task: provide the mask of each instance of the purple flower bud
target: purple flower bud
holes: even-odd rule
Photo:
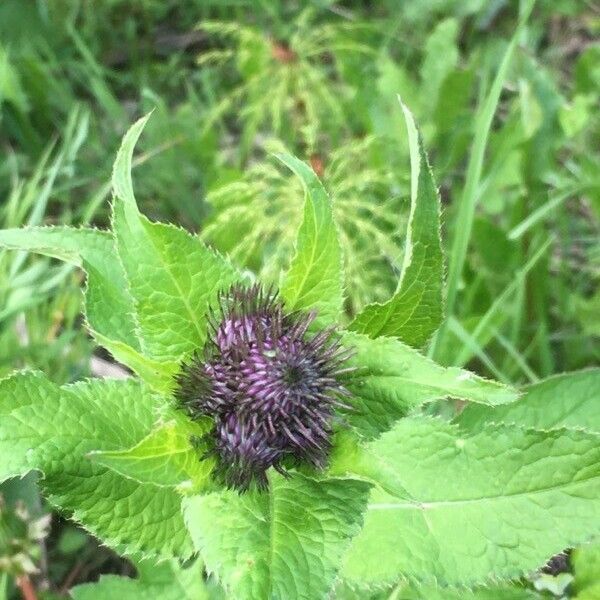
[[[183,366],[177,378],[176,399],[192,418],[211,417],[215,424],[207,438],[211,453],[217,457],[216,475],[228,486],[244,490],[254,483],[259,487],[267,486],[266,472],[271,467],[285,474],[284,461],[306,462],[317,468],[324,468],[331,446],[332,423],[336,406],[349,408],[341,399],[350,395],[341,383],[342,374],[349,370],[343,366],[349,355],[340,345],[332,328],[313,333],[307,331],[315,317],[314,313],[285,313],[283,304],[271,290],[266,292],[258,285],[247,288],[237,285],[219,297],[219,312],[209,314],[210,334],[204,348]]]

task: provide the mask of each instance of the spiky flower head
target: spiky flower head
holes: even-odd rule
[[[331,447],[332,424],[336,407],[349,407],[341,400],[350,395],[341,382],[344,374],[352,370],[345,365],[349,353],[341,347],[333,329],[329,328],[313,333],[308,331],[315,318],[315,313],[287,313],[282,302],[272,290],[265,291],[258,284],[247,288],[235,285],[219,297],[219,309],[209,315],[210,334],[204,348],[183,366],[177,380],[176,397],[192,418],[207,416],[213,420],[214,425],[207,437],[209,452],[217,458],[216,473],[228,486],[243,490],[254,484],[263,488],[267,483],[266,472],[271,466],[285,475],[285,462],[306,462],[318,468],[324,467]]]

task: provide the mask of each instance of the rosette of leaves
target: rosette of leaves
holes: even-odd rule
[[[332,207],[344,259],[347,311],[354,315],[360,307],[374,301],[383,301],[393,293],[402,260],[402,240],[408,214],[407,205],[391,173],[372,159],[382,143],[378,138],[368,137],[351,142],[323,157],[313,154],[311,164],[321,177],[332,198]],[[236,263],[253,271],[264,281],[276,281],[293,254],[296,232],[302,217],[304,191],[298,177],[272,163],[256,163],[248,168],[241,179],[218,186],[206,196],[212,211],[202,230],[202,238],[227,253]],[[281,142],[271,142],[268,150],[281,150]],[[232,222],[236,223],[235,231],[231,227]]]
[[[238,313],[228,304],[218,307],[231,289],[248,290],[254,285],[230,261],[184,230],[145,219],[136,206],[130,173],[133,148],[146,120],[137,122],[125,137],[114,166],[112,231],[44,227],[1,232],[3,247],[40,252],[81,266],[87,274],[85,298],[87,324],[94,338],[136,374],[127,380],[93,380],[57,387],[43,373],[21,372],[0,381],[0,480],[37,469],[46,498],[108,545],[136,560],[186,559],[198,553],[205,568],[232,598],[323,598],[346,590],[368,598],[371,589],[397,589],[407,580],[418,586],[470,586],[513,579],[536,568],[563,549],[588,540],[600,530],[600,449],[597,432],[572,425],[578,420],[564,395],[564,418],[534,420],[535,409],[548,404],[548,390],[526,390],[525,394],[461,369],[440,367],[419,352],[442,319],[442,258],[439,235],[439,199],[420,139],[409,112],[405,109],[411,152],[411,209],[399,283],[394,293],[383,303],[367,305],[349,324],[343,318],[344,286],[341,250],[330,201],[314,171],[293,156],[279,156],[305,183],[305,204],[294,255],[281,277],[277,305],[283,321],[258,311],[260,301]],[[233,423],[228,450],[247,440],[255,452],[258,432],[270,430],[269,417],[282,427],[262,448],[286,451],[275,460],[263,462],[265,483],[241,492],[235,481],[223,482],[216,468],[226,455],[205,445],[221,422],[223,406],[245,420],[242,435]],[[322,341],[333,338],[344,366],[331,372],[334,388],[347,390],[349,411],[331,402],[326,413],[310,404],[316,391],[330,396],[315,358],[312,373],[287,371],[285,380],[266,381],[287,358],[305,367],[309,346],[322,358]],[[426,415],[420,408],[431,401],[457,398],[470,410],[452,422]],[[191,396],[203,410],[182,411],[181,377],[192,363],[198,370],[201,382]],[[237,379],[212,378],[219,394],[207,395],[204,378],[208,369],[233,368]],[[311,461],[289,443],[295,437],[320,443],[319,460]],[[579,417],[598,411],[583,390],[599,389],[588,381],[580,384]],[[293,427],[282,443],[286,415],[311,415],[315,417]],[[311,385],[310,398],[289,392],[296,383]],[[231,400],[230,393],[245,386],[247,397]],[[533,412],[523,426],[516,420],[516,414]],[[316,440],[317,422],[324,426],[325,438]],[[262,393],[269,397],[261,407],[255,401]],[[229,393],[220,385],[234,381]],[[135,589],[148,589],[141,579]],[[298,412],[288,408],[292,398]]]
[[[354,88],[343,80],[341,63],[357,55],[375,55],[374,51],[366,40],[365,34],[372,26],[357,22],[324,22],[316,19],[316,11],[308,7],[293,19],[281,21],[279,31],[271,35],[256,27],[242,25],[238,22],[203,21],[198,27],[224,45],[199,55],[198,64],[204,69],[211,63],[222,69],[233,64],[240,79],[209,112],[206,130],[218,120],[234,115],[242,129],[240,148],[242,157],[246,156],[257,133],[263,128],[282,139],[293,147],[303,144],[309,153],[315,151],[320,134],[347,131],[347,118],[343,104],[353,96]]]

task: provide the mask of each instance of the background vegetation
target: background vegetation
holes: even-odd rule
[[[110,167],[122,136],[133,119],[154,108],[135,167],[136,195],[143,211],[152,217],[179,222],[268,279],[277,275],[265,270],[265,253],[284,263],[289,256],[302,205],[302,191],[295,178],[275,163],[268,153],[283,148],[310,162],[332,194],[349,272],[349,315],[370,301],[389,297],[400,267],[409,191],[408,145],[396,94],[400,94],[420,125],[444,203],[444,243],[447,260],[448,316],[428,352],[444,365],[464,366],[504,382],[527,385],[554,374],[598,364],[600,353],[600,48],[600,5],[588,0],[538,0],[525,26],[518,30],[511,61],[502,61],[528,3],[505,0],[338,2],[167,0],[54,0],[1,0],[0,19],[0,227],[59,223],[107,226]],[[97,355],[80,317],[82,273],[53,260],[0,251],[0,376],[26,366],[42,369],[59,383],[115,372],[109,356]],[[33,554],[41,570],[35,583],[47,598],[64,597],[71,586],[109,572],[133,574],[133,569],[55,513],[44,541],[33,540]],[[2,486],[1,520],[19,498],[27,504],[30,522],[45,513],[33,477]],[[560,598],[572,578],[572,561],[565,559],[548,569],[571,577],[532,574],[530,584]],[[17,594],[0,564],[0,596]]]

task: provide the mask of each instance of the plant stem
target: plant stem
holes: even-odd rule
[[[38,600],[38,596],[31,580],[27,575],[23,575],[17,578],[16,582],[22,594],[24,600]]]

